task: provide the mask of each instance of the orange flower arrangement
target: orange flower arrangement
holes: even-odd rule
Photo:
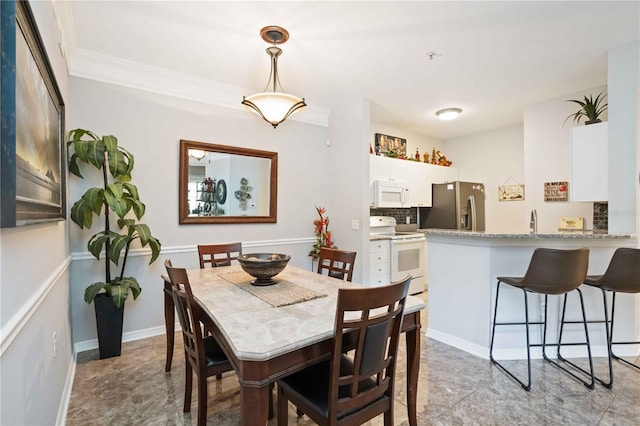
[[[316,206],[316,210],[320,218],[313,221],[314,229],[314,234],[316,238],[316,242],[314,243],[313,248],[308,254],[314,259],[318,259],[320,251],[322,247],[337,248],[331,239],[332,235],[328,228],[329,224],[329,220],[328,216],[325,216],[326,211],[324,208]]]

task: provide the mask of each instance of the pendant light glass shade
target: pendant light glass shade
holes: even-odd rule
[[[277,63],[278,58],[283,51],[275,45],[279,42],[284,43],[288,38],[288,33],[283,28],[271,26],[263,28],[261,33],[264,40],[273,42],[274,46],[267,48],[266,51],[271,59],[271,70],[269,80],[263,92],[258,93],[248,96],[244,96],[241,103],[249,110],[257,114],[275,128],[293,114],[302,111],[306,105],[304,98],[300,98],[286,93],[285,94],[279,81]]]
[[[287,119],[291,115],[302,110],[306,105],[305,101],[293,95],[280,92],[262,92],[243,98],[243,103],[247,109],[256,113],[275,128],[279,124]]]
[[[203,150],[195,149],[189,149],[189,155],[199,161],[200,160],[205,157],[207,153]]]

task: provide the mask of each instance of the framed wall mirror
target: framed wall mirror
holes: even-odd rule
[[[261,223],[277,223],[277,169],[278,153],[274,152],[184,140],[180,140],[179,181],[179,224]]]

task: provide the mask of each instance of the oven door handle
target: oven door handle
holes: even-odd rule
[[[412,238],[396,239],[392,239],[391,242],[392,244],[397,245],[403,244],[420,243],[424,241],[426,241],[426,237],[420,237],[416,238]]]

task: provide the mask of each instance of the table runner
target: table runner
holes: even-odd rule
[[[274,307],[280,307],[328,296],[326,294],[320,293],[302,286],[297,285],[288,281],[274,277],[277,283],[269,286],[255,286],[250,283],[255,278],[244,271],[231,271],[217,274],[219,277],[227,281],[248,292]]]

